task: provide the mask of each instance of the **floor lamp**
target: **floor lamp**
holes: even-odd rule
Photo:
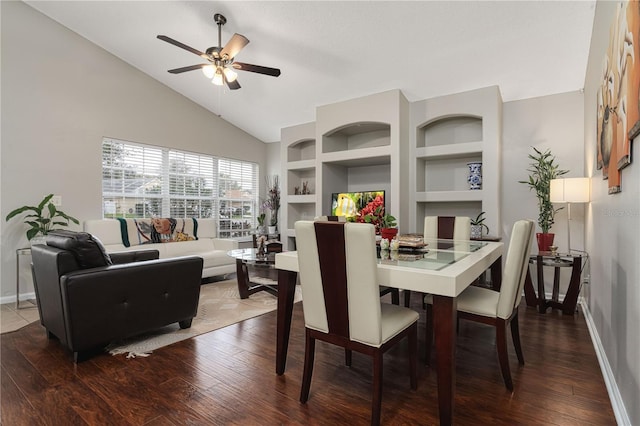
[[[553,203],[567,203],[567,223],[568,245],[568,253],[572,252],[571,251],[570,232],[571,206],[572,203],[586,203],[590,201],[590,179],[585,177],[583,178],[564,178],[551,180],[550,185],[550,201]]]

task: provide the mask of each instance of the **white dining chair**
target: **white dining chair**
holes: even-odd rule
[[[346,365],[351,366],[352,350],[373,357],[373,390],[371,424],[379,424],[381,410],[383,353],[404,338],[408,338],[411,389],[417,389],[417,327],[418,313],[408,308],[380,302],[377,269],[375,235],[374,226],[370,224],[354,223],[297,221],[295,225],[299,267],[299,278],[302,289],[305,326],[306,331],[304,368],[300,399],[305,404],[309,396],[314,361],[315,343],[317,339],[345,348]]]
[[[399,289],[391,287],[384,286],[380,286],[380,297],[386,296],[385,295],[390,293],[391,297],[392,303],[399,306]],[[318,216],[314,218],[314,221],[318,221],[343,222],[347,222],[346,217],[344,216]]]
[[[496,330],[496,347],[504,383],[508,390],[513,391],[513,385],[509,365],[507,346],[507,325],[510,324],[512,337],[519,363],[524,366],[524,359],[521,346],[518,321],[518,308],[521,300],[527,269],[534,228],[534,223],[529,220],[519,220],[513,226],[508,251],[506,258],[501,287],[499,292],[486,288],[474,286],[467,287],[457,298],[457,304],[458,318],[482,323],[494,326]],[[427,364],[430,360],[430,351],[433,335],[432,296],[428,294],[425,298],[427,306],[426,348]]]
[[[423,237],[425,241],[429,239],[442,239],[465,240],[470,240],[471,232],[471,221],[469,217],[463,216],[426,216],[424,220],[424,228]]]
[[[428,240],[441,239],[464,240],[470,240],[471,232],[471,218],[464,216],[426,216],[424,220],[424,225],[423,238],[426,243]],[[411,291],[404,289],[404,303],[406,307],[410,306]],[[421,292],[421,297],[424,298],[425,294]]]

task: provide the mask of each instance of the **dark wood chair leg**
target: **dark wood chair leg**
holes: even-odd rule
[[[306,330],[305,353],[304,365],[303,372],[303,379],[301,388],[300,401],[302,403],[306,403],[309,396],[311,380],[313,369],[315,350],[315,339],[311,337],[308,330]]]
[[[345,349],[345,365],[351,367],[352,365],[352,350],[348,349]]]
[[[513,385],[510,372],[506,338],[506,321],[502,319],[498,318],[496,324],[496,344],[499,361],[505,385],[509,391],[513,391]]]
[[[414,323],[410,328],[408,332],[409,359],[410,375],[410,381],[411,389],[417,390],[417,355],[418,351],[417,342],[417,323]]]
[[[383,367],[382,351],[376,350],[373,356],[373,386],[372,405],[371,424],[376,426],[380,424],[381,407],[382,395]]]
[[[409,290],[403,290],[404,296],[404,305],[405,307],[409,307],[410,305],[411,291]]]
[[[519,333],[518,313],[517,309],[510,323],[511,329],[512,338],[518,359],[519,363],[523,366],[525,364],[521,346],[521,343]]]
[[[433,308],[431,304],[426,304],[426,320],[425,347],[426,365],[431,365],[430,360],[431,362],[431,347],[433,343]]]

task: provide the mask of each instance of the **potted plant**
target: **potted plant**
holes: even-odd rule
[[[370,223],[374,225],[377,233],[384,239],[392,240],[397,234],[398,231],[395,217],[384,212],[384,205],[378,205],[373,211],[363,216],[358,216],[357,221],[359,222]]]
[[[484,216],[486,212],[482,211],[484,212],[479,213],[475,219],[471,219],[470,222],[471,227],[470,228],[470,235],[471,239],[482,239],[483,229],[486,229],[486,233],[489,234],[489,228],[484,222],[486,218]]]
[[[530,174],[528,180],[518,182],[528,185],[530,190],[534,190],[538,200],[538,207],[539,213],[537,222],[542,232],[536,234],[539,251],[549,251],[549,246],[553,245],[554,234],[549,232],[554,223],[555,215],[562,207],[555,209],[550,200],[550,181],[569,172],[566,170],[561,170],[555,161],[555,157],[548,149],[543,152],[533,147],[534,154],[529,154],[529,159],[532,160],[527,170]]]
[[[265,212],[261,212],[257,217],[258,225],[258,229],[257,227],[258,233],[259,234],[264,234],[265,232],[265,224],[264,224],[266,216]]]
[[[70,221],[79,224],[78,220],[57,209],[51,201],[53,194],[49,194],[40,202],[38,206],[24,206],[11,211],[6,217],[6,222],[16,216],[25,212],[34,212],[24,217],[24,223],[30,226],[26,233],[27,239],[33,243],[32,239],[36,237],[44,237],[58,226],[68,226]]]
[[[397,227],[396,218],[389,214],[384,214],[379,221],[380,233],[382,238],[390,241],[397,235],[398,231]]]

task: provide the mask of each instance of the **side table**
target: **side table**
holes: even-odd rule
[[[20,262],[21,257],[30,256],[31,254],[31,248],[20,248],[16,250],[16,310],[26,308],[31,308],[37,306],[35,300],[26,300],[33,305],[29,306],[21,307],[20,304],[20,272],[21,260]]]
[[[550,252],[541,252],[536,255],[531,255],[529,261],[529,266],[525,282],[525,298],[528,306],[537,306],[540,313],[546,313],[547,308],[558,309],[562,310],[564,315],[573,315],[576,309],[578,296],[580,289],[580,279],[582,263],[582,256],[570,254],[553,254]],[[569,285],[563,301],[559,301],[560,268],[568,267],[572,268]],[[554,268],[554,280],[551,300],[546,300],[543,269],[545,266]],[[531,266],[535,263],[537,266],[537,297],[534,289],[531,277]]]

